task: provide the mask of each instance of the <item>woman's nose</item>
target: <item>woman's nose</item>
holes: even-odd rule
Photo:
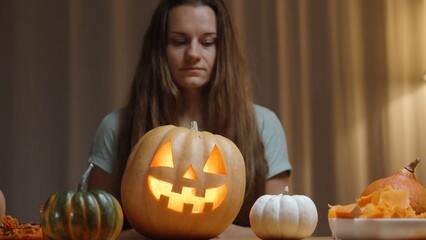
[[[191,43],[188,47],[185,53],[186,59],[190,61],[199,61],[201,57],[200,48],[197,43]]]

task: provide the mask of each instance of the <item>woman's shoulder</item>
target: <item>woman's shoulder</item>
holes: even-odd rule
[[[274,122],[279,119],[278,118],[275,112],[263,106],[256,104],[254,106],[256,118],[258,125],[262,126],[266,123]]]
[[[280,120],[275,112],[266,107],[259,105],[255,104],[254,109],[255,107],[256,123],[261,135],[273,135],[283,131],[283,128]]]
[[[119,121],[121,110],[117,110],[110,112],[105,115],[102,121],[103,122],[105,122],[111,124],[111,123],[114,124],[119,122]]]
[[[120,115],[121,110],[118,110],[110,112],[104,116],[99,126],[99,130],[107,131],[111,131],[115,132],[118,128],[119,127]]]
[[[268,108],[257,104],[254,104],[254,108],[255,108],[256,115],[263,116],[269,116],[274,115],[276,116],[275,112],[274,112]]]

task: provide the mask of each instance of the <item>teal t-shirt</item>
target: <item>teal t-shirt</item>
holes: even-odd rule
[[[291,165],[289,161],[286,139],[284,130],[278,118],[275,113],[268,109],[259,105],[255,105],[256,120],[259,132],[264,146],[265,156],[268,166],[267,179],[285,171],[291,171]],[[116,156],[116,144],[118,135],[120,112],[117,110],[106,115],[100,124],[93,140],[89,161],[109,173],[113,173],[114,160],[114,156]]]

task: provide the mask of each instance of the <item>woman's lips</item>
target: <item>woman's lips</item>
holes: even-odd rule
[[[181,72],[182,71],[189,74],[198,74],[205,71],[204,70],[203,68],[181,68]]]
[[[186,71],[203,71],[204,69],[203,68],[195,67],[189,67],[185,68],[181,68],[181,70]]]

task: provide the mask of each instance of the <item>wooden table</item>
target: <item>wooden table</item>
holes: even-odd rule
[[[306,238],[303,240],[329,240],[334,239],[331,236],[329,237],[312,237]],[[220,238],[218,239],[233,240],[259,240],[259,238]]]

